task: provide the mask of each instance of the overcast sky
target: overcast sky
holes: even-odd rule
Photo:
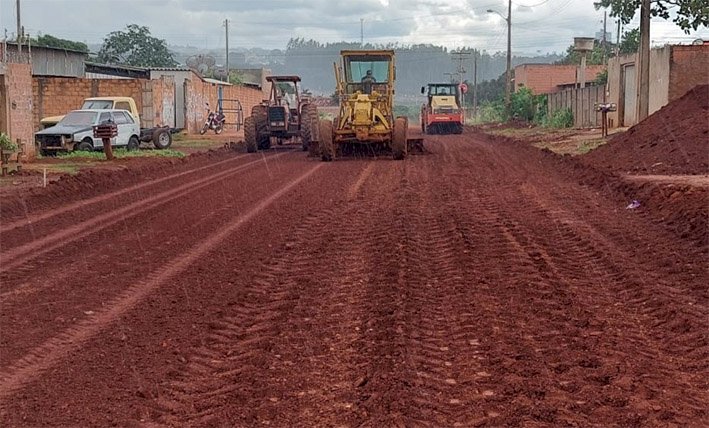
[[[148,26],[154,36],[165,39],[171,44],[210,48],[224,47],[225,41],[223,20],[230,19],[230,47],[284,49],[290,37],[312,38],[321,42],[359,41],[362,27],[365,42],[380,43],[397,42],[401,44],[426,43],[443,45],[452,48],[468,46],[492,52],[506,50],[506,22],[501,16],[486,11],[493,8],[505,16],[507,0],[119,0],[20,0],[22,24],[31,35],[44,34],[90,43],[100,43],[106,34],[132,23]],[[533,53],[563,52],[572,42],[574,36],[594,36],[603,27],[603,11],[595,11],[591,0],[514,0],[512,14],[512,48],[515,53]],[[709,38],[709,30],[704,28],[687,36],[671,22],[653,20],[651,35],[653,44],[688,43],[699,37]],[[11,39],[16,30],[16,0],[0,0],[0,28],[6,29]],[[615,21],[608,18],[608,28],[615,40],[616,28]],[[629,28],[637,26],[638,16]]]

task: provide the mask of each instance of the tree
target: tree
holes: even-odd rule
[[[672,21],[680,27],[687,35],[692,30],[696,30],[701,26],[709,26],[709,13],[706,0],[652,0],[651,15],[660,17],[666,19],[670,19],[670,11],[674,12],[675,15]],[[623,24],[628,24],[633,18],[641,3],[641,0],[600,0],[593,3],[596,9],[611,7],[611,11],[610,15],[620,19]]]
[[[31,39],[32,46],[57,48],[70,50],[83,52],[88,54],[89,48],[85,43],[68,40],[55,37],[51,35],[47,34],[48,35],[39,35],[37,38]]]
[[[118,63],[141,67],[175,67],[177,64],[167,47],[165,40],[159,39],[151,36],[148,27],[131,24],[126,27],[126,31],[116,31],[109,33],[106,37],[97,57],[97,61],[104,63]]]
[[[624,32],[619,46],[619,52],[622,54],[637,53],[640,41],[640,36],[639,27],[631,30]]]

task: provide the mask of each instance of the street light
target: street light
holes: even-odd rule
[[[511,81],[511,4],[511,0],[508,0],[508,13],[507,17],[506,17],[497,11],[490,9],[487,10],[488,13],[496,13],[506,21],[507,25],[507,55],[506,76],[505,99],[506,110],[509,116],[510,110],[510,103]]]

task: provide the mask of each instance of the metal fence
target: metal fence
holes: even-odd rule
[[[584,88],[577,88],[567,89],[556,93],[548,94],[548,113],[550,117],[555,111],[570,108],[574,119],[574,127],[579,128],[600,127],[602,122],[600,113],[595,111],[595,103],[603,103],[604,86],[591,86]]]

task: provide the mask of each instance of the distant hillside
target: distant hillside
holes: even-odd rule
[[[338,61],[340,49],[358,49],[360,44],[344,42],[323,44],[313,40],[291,39],[285,49],[237,48],[230,50],[229,62],[232,68],[250,68],[261,67],[270,68],[274,74],[298,74],[303,80],[303,86],[316,94],[329,95],[334,91],[333,62]],[[455,72],[458,65],[447,48],[435,45],[421,45],[401,46],[397,45],[381,46],[366,45],[365,48],[386,48],[395,50],[397,57],[397,90],[399,98],[407,98],[419,94],[421,86],[433,81],[442,82],[451,79],[445,73]],[[506,56],[504,52],[491,53],[481,50],[478,59],[478,81],[493,80],[506,71]],[[225,64],[225,53],[223,49],[201,49],[196,47],[170,45],[169,49],[180,64],[185,64],[189,57],[195,55],[211,55],[219,66]],[[542,56],[513,56],[512,60],[513,66],[523,63],[552,63],[563,58],[563,54],[551,54]],[[463,80],[473,81],[473,63],[471,54],[463,65],[466,71]],[[100,50],[101,45],[88,45],[92,52]],[[472,51],[471,47],[462,50]]]

